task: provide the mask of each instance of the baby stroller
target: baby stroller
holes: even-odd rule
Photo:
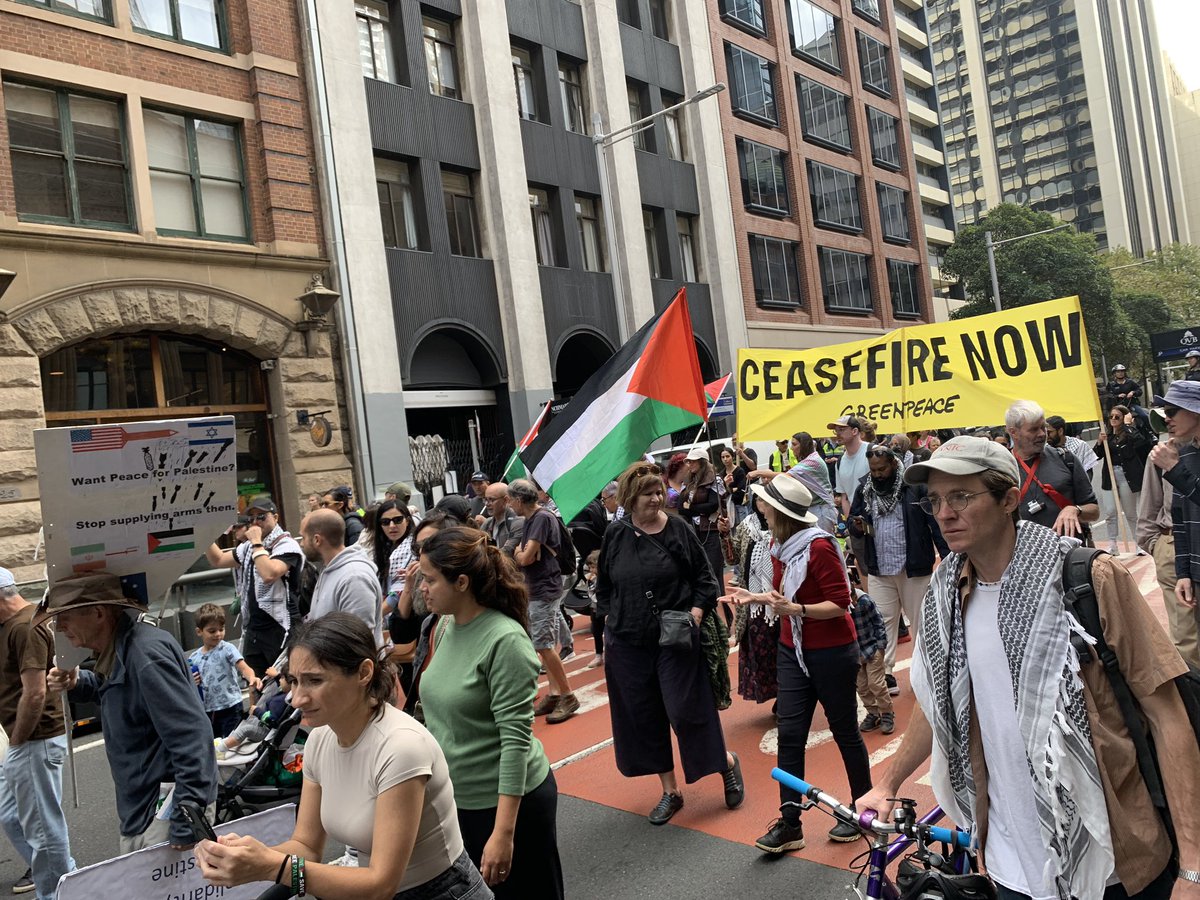
[[[219,780],[214,819],[216,823],[225,823],[261,810],[289,802],[298,802],[302,784],[302,775],[294,766],[285,768],[286,756],[295,743],[303,743],[304,735],[299,728],[301,712],[284,703],[278,717],[270,722],[270,728],[257,744],[242,752],[218,760]],[[277,678],[265,678],[261,704],[281,690]]]

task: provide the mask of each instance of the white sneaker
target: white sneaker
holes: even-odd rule
[[[567,651],[564,653],[560,651],[560,658],[561,662],[565,663],[576,659],[576,654],[573,649],[563,648]]]
[[[584,668],[589,670],[602,667],[604,663],[603,654],[596,654],[590,662]]]
[[[359,867],[358,851],[353,848],[347,847],[345,853],[340,857],[329,862],[328,865],[346,867]]]

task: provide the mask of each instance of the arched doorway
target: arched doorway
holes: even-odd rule
[[[484,338],[465,328],[448,324],[430,330],[418,341],[410,359],[405,384],[405,405],[416,487],[425,495],[426,504],[436,502],[442,490],[465,490],[474,471],[483,470],[492,479],[497,479],[513,447],[508,411],[508,399],[499,359]],[[450,472],[455,476],[447,488],[444,478]]]
[[[240,502],[264,491],[278,497],[279,480],[269,420],[266,385],[258,360],[235,348],[206,339],[167,333],[141,333],[88,339],[54,350],[39,361],[46,423],[50,427],[233,414],[236,423],[237,475]]]
[[[566,338],[558,351],[555,366],[555,378],[553,386],[555,400],[560,401],[568,399],[576,393],[582,386],[613,354],[614,350],[605,339],[589,331],[579,331]]]
[[[702,379],[705,383],[709,383],[719,377],[720,373],[713,354],[699,338],[694,336],[694,341],[696,348]]]

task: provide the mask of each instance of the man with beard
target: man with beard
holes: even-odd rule
[[[377,570],[371,558],[359,543],[347,546],[344,518],[331,508],[310,512],[302,521],[300,547],[309,560],[323,567],[314,589],[311,608],[307,620],[312,621],[334,612],[347,612],[363,620],[375,636],[377,647],[383,647],[382,624],[382,593]]]
[[[280,655],[290,630],[300,616],[296,599],[304,557],[300,545],[279,524],[276,506],[269,495],[259,495],[251,500],[246,512],[249,523],[244,532],[245,540],[228,553],[213,543],[205,553],[212,567],[240,570],[240,578],[234,579],[243,592],[243,656],[258,678],[264,677]]]
[[[1072,453],[1082,466],[1089,476],[1100,460],[1090,445],[1077,437],[1067,434],[1065,420],[1060,416],[1048,416],[1046,420],[1047,432],[1047,444],[1052,447]]]
[[[1052,528],[1057,534],[1083,539],[1088,532],[1086,525],[1099,519],[1099,507],[1087,473],[1071,453],[1047,445],[1047,425],[1044,410],[1036,403],[1026,400],[1016,400],[1006,413],[1006,428],[1013,442],[1012,453],[1016,458],[1021,475],[1018,510],[1020,518]]]
[[[909,623],[914,639],[920,630],[920,607],[934,567],[936,551],[943,558],[950,553],[933,516],[921,508],[920,502],[926,495],[926,486],[907,484],[902,477],[899,458],[884,445],[873,445],[867,451],[869,474],[855,492],[848,523],[850,533],[862,539],[865,557],[860,560],[871,577],[871,595],[884,620],[887,633],[885,656],[885,678],[891,696],[900,693],[893,674],[901,611]]]

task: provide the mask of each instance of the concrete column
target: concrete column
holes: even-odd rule
[[[309,0],[302,8],[314,3],[317,33],[305,27],[306,56],[311,67],[308,76],[315,114],[314,133],[328,250],[332,265],[332,287],[343,295],[334,311],[340,318],[347,400],[355,446],[353,456],[357,477],[372,500],[394,481],[411,481],[412,475],[396,331],[378,201],[371,138],[353,5],[326,0]]]
[[[703,276],[710,286],[716,336],[719,370],[730,371],[735,367],[739,349],[749,345],[734,222],[718,95],[684,109],[688,160],[694,165],[701,210],[699,243]],[[674,8],[686,92],[690,95],[711,85],[716,81],[707,11],[704,4],[679,3]]]
[[[643,232],[641,195],[633,140],[627,139],[610,146],[605,152],[612,207],[614,242],[608,249],[612,274],[622,282],[617,294],[624,296],[624,310],[619,311],[622,341],[626,339],[654,314],[653,299],[650,287],[650,271]],[[592,110],[600,115],[606,134],[631,123],[619,21],[614,0],[595,0],[583,5],[584,24],[588,53],[587,78]]]
[[[459,61],[467,84],[468,99],[474,107],[481,164],[480,212],[487,255],[493,258],[508,368],[508,385],[514,431],[518,439],[528,430],[544,403],[551,399],[553,382],[531,216],[520,119],[515,92],[507,17],[503,3],[478,3],[461,20],[462,54]]]

